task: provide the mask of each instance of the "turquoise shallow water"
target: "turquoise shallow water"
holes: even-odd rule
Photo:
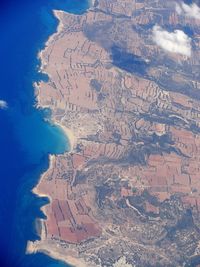
[[[33,82],[48,78],[38,73],[38,69],[39,63],[37,59],[38,51],[43,48],[48,36],[55,32],[57,25],[57,20],[53,17],[52,10],[57,9],[75,13],[80,13],[85,11],[88,6],[87,0],[20,0],[16,1],[8,0],[0,3],[0,98],[8,102],[8,109],[4,110],[0,110],[0,123],[1,127],[0,132],[0,186],[0,266],[25,267],[61,267],[65,265],[48,257],[41,253],[34,255],[25,255],[25,250],[26,244],[29,239],[34,240],[38,238],[35,229],[34,224],[36,217],[44,217],[39,208],[49,200],[40,198],[31,193],[31,190],[37,182],[41,173],[48,168],[48,153],[54,154],[62,153],[68,149],[68,142],[61,129],[50,124],[46,120],[50,115],[49,110],[37,110],[34,108],[35,102],[34,95]]]

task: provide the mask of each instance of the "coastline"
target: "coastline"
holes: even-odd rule
[[[39,191],[39,189],[38,189],[41,182],[41,181],[45,175],[47,171],[51,170],[52,168],[53,162],[55,159],[55,155],[51,155],[50,153],[49,158],[49,166],[47,170],[46,172],[45,170],[44,174],[43,172],[39,178],[37,185],[32,189],[32,192],[38,196],[42,198],[43,197],[44,197],[48,198],[51,203],[51,197]],[[43,210],[45,206],[49,205],[48,204],[46,205],[41,207],[41,210]]]
[[[39,244],[36,244],[36,242],[30,242],[30,240],[27,246],[27,253],[30,254],[40,252],[45,254],[56,260],[62,261],[64,263],[68,265],[70,265],[70,267],[88,267],[84,261],[79,258],[76,257],[71,255],[66,255],[62,254],[59,252],[51,249],[51,247],[48,248],[48,247],[43,248],[41,244],[41,246],[42,247],[38,248]],[[92,267],[94,266],[89,266]]]
[[[46,71],[45,73],[45,68],[46,64],[45,59],[43,55],[43,51],[54,41],[54,37],[62,32],[64,25],[60,17],[63,13],[64,14],[68,12],[61,10],[53,10],[53,14],[56,19],[58,20],[58,24],[55,32],[51,35],[49,37],[45,43],[44,46],[44,48],[38,52],[38,56],[37,57],[41,64],[39,71],[39,72],[49,75]],[[97,0],[87,0],[88,2],[88,7],[86,11],[84,12],[87,12],[94,7],[95,1]],[[42,106],[41,108],[43,108]]]
[[[63,141],[60,152],[54,152],[49,157],[50,164],[46,164],[46,170],[40,178],[34,192],[39,196],[46,196],[49,200],[40,203],[49,203],[41,208],[46,216],[39,219],[38,233],[41,239],[27,244],[27,253],[37,254],[39,252],[57,260],[56,267],[71,264],[77,267],[108,265],[153,265],[160,264],[164,266],[172,264],[176,267],[182,257],[186,263],[191,259],[189,253],[186,258],[187,246],[194,246],[190,237],[197,230],[193,224],[188,231],[188,225],[181,226],[181,232],[188,234],[184,240],[185,251],[179,252],[180,238],[174,239],[175,251],[170,259],[170,249],[166,244],[169,240],[166,227],[171,231],[171,226],[182,217],[195,216],[198,211],[198,184],[193,170],[198,167],[195,162],[198,158],[198,137],[190,128],[190,120],[198,124],[198,116],[194,119],[195,113],[187,114],[188,122],[187,129],[178,122],[169,126],[163,119],[163,114],[158,114],[158,120],[151,122],[152,106],[159,95],[161,101],[160,112],[170,116],[170,112],[176,112],[174,116],[185,115],[185,109],[191,108],[191,100],[187,94],[183,101],[178,101],[180,95],[174,91],[168,95],[155,79],[160,75],[159,68],[150,69],[153,79],[142,75],[145,71],[132,72],[123,67],[123,62],[118,65],[115,61],[115,51],[110,55],[105,43],[108,39],[108,47],[112,43],[124,48],[124,41],[128,35],[127,46],[136,58],[138,53],[145,50],[150,57],[160,56],[154,45],[150,48],[145,29],[141,34],[133,29],[140,19],[144,20],[144,27],[148,26],[148,21],[142,17],[143,10],[149,10],[150,17],[155,23],[157,10],[152,14],[150,5],[135,5],[131,14],[132,2],[124,7],[123,1],[119,0],[119,6],[105,2],[98,5],[98,0],[90,2],[97,4],[97,8],[92,8],[82,16],[74,15],[64,11],[54,11],[54,15],[60,20],[56,31],[48,40],[45,49],[40,52],[41,71],[49,76],[49,80],[41,82],[38,86],[38,108],[48,107],[50,112],[46,112],[48,122],[55,128],[60,127],[69,139],[69,147],[65,142],[65,138],[59,130],[56,139]],[[141,140],[150,138],[164,135],[165,148],[158,141],[156,147],[149,153],[152,147],[144,142],[144,149],[138,157],[133,156],[141,146]],[[132,198],[140,198],[146,220],[142,220],[143,215],[131,212],[132,206],[122,204]],[[183,70],[179,77],[171,76],[175,86],[188,73]],[[185,154],[187,155],[188,170],[187,177],[183,171],[185,162]],[[101,35],[108,27],[107,40]],[[121,26],[121,17],[126,26],[126,33]],[[181,102],[181,111],[178,111],[176,101]],[[169,207],[173,207],[170,215],[172,219],[168,221]],[[165,213],[159,213],[166,201]],[[175,153],[174,147],[180,149],[181,153]],[[134,12],[138,15],[136,19],[131,17]],[[161,53],[160,62],[166,60]],[[152,197],[159,201],[152,204]],[[156,217],[155,223],[151,223],[152,217]],[[159,246],[160,242],[160,233],[163,246]],[[166,133],[173,141],[166,139]],[[141,137],[134,139],[138,132]],[[192,182],[197,186],[193,191]],[[187,206],[192,207],[189,214]],[[173,199],[178,195],[181,200]],[[170,15],[168,24],[172,24]],[[175,178],[166,178],[169,174]],[[149,243],[149,234],[153,241]],[[170,106],[163,105],[163,100]],[[181,180],[180,185],[174,180]],[[164,162],[166,168],[161,170]],[[180,209],[179,214],[173,212]],[[164,134],[159,134],[164,129]],[[159,8],[163,4],[159,2]],[[69,148],[69,154],[65,151]],[[144,115],[141,119],[140,113]]]
[[[60,127],[58,128],[62,128],[61,129],[66,136],[67,140],[68,138],[69,144],[69,148],[67,152],[68,153],[72,152],[76,144],[76,137],[74,133],[73,133],[71,129],[70,129],[58,122],[53,120],[49,121],[54,125]]]
[[[73,267],[73,266],[80,267],[87,267],[86,263],[78,257],[70,255],[63,254],[57,251],[50,248],[45,242],[46,239],[45,226],[44,224],[46,219],[38,218],[41,224],[41,230],[39,234],[40,238],[40,241],[27,241],[26,254],[35,254],[39,252],[43,253],[47,255],[56,260],[62,261],[68,265],[69,263]],[[45,74],[50,75],[45,71],[45,67],[47,64],[46,60],[43,54],[44,50],[49,47],[54,40],[54,37],[61,33],[64,27],[62,20],[60,16],[67,12],[59,10],[53,10],[53,14],[58,20],[58,25],[56,31],[51,35],[49,37],[45,44],[43,49],[38,53],[38,58],[40,62],[40,67],[39,72]],[[41,207],[41,211],[46,215],[46,210],[48,206],[52,200],[50,196],[44,193],[39,190],[39,186],[47,172],[51,170],[55,159],[56,155],[49,154],[49,167],[45,172],[41,174],[36,185],[32,190],[33,193],[40,197],[45,197],[49,199],[49,203]],[[59,122],[56,121],[52,118],[50,118],[49,121],[52,125],[58,126],[63,132],[68,140],[69,144],[69,150],[66,152],[68,153],[72,152],[76,144],[77,139],[72,130],[63,125]],[[47,108],[51,108],[40,105],[40,82],[38,83],[35,82],[34,84],[36,104],[36,108],[41,109]],[[95,0],[88,0],[89,6],[86,12],[94,6]],[[45,245],[45,248],[41,246]]]

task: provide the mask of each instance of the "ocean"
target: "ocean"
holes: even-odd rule
[[[40,210],[41,206],[48,202],[48,199],[36,197],[30,190],[36,185],[40,176],[48,167],[48,155],[62,153],[68,150],[68,141],[61,129],[50,124],[48,120],[51,114],[50,110],[39,110],[35,108],[35,103],[33,82],[43,79],[47,79],[47,76],[38,73],[40,63],[37,57],[38,52],[42,49],[49,36],[55,32],[58,23],[52,12],[53,8],[74,13],[83,13],[88,7],[88,1],[84,0],[10,0],[0,2],[0,100],[6,101],[7,105],[6,109],[0,108],[0,191],[0,267],[61,267],[67,265],[51,258],[41,253],[33,255],[25,255],[27,240],[34,240],[38,239],[36,228],[36,218],[41,218],[45,216]]]

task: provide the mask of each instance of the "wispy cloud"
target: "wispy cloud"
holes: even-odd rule
[[[7,109],[8,107],[8,105],[6,101],[2,100],[0,100],[0,109]]]
[[[190,57],[191,55],[191,38],[188,37],[184,32],[180,30],[176,30],[173,32],[169,32],[157,25],[156,24],[153,28],[153,39],[156,44],[163,49],[169,52],[175,53],[183,55]]]
[[[179,15],[183,14],[184,15],[188,17],[194,18],[196,19],[200,19],[200,7],[196,4],[194,3],[190,5],[188,5],[182,2],[181,4],[177,4],[176,2],[176,10]]]

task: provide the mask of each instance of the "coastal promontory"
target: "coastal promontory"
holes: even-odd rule
[[[191,264],[200,263],[200,115],[200,77],[199,73],[200,55],[200,21],[194,14],[192,7],[180,1],[146,0],[97,0],[82,16],[59,11],[54,12],[59,21],[57,32],[51,36],[40,54],[42,65],[41,70],[49,76],[48,81],[41,81],[36,87],[38,107],[50,107],[52,114],[52,122],[61,126],[69,137],[70,151],[61,155],[51,156],[49,169],[43,174],[35,190],[39,194],[49,196],[50,203],[42,208],[47,218],[42,221],[41,241],[29,242],[28,248],[30,252],[41,251],[79,267],[156,266],[168,267],[183,266],[197,266]],[[192,4],[198,10],[197,4]]]

